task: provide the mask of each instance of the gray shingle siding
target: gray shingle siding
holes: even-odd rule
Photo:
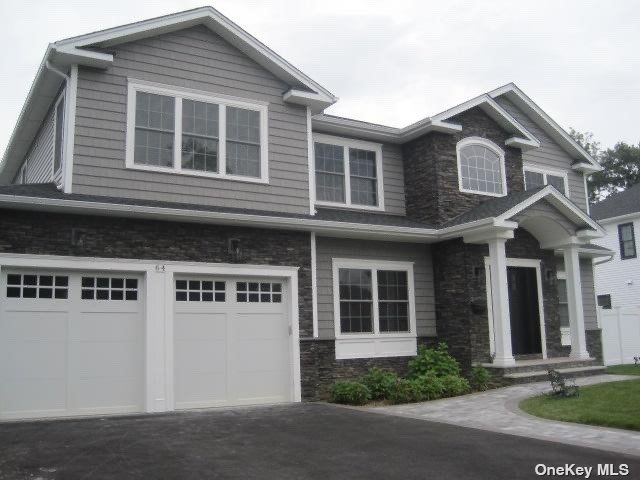
[[[188,29],[113,47],[114,64],[104,71],[82,67],[79,72],[75,137],[73,191],[77,193],[127,197],[140,199],[205,204],[297,213],[309,213],[307,131],[305,107],[285,103],[281,98],[288,86],[203,26]],[[127,78],[142,80],[254,100],[269,102],[269,185],[192,176],[125,169],[125,150]]]
[[[332,258],[368,259],[374,261],[379,260],[414,262],[414,276],[416,307],[416,317],[417,335],[422,336],[436,336],[435,319],[435,308],[432,259],[430,245],[366,241],[334,238],[318,237],[316,243],[318,317],[319,337],[327,339],[335,337],[333,303],[333,285]]]
[[[18,170],[13,183],[19,183],[19,179],[22,168],[26,163],[26,174],[25,183],[47,183],[52,181],[54,150],[55,137],[54,126],[54,121],[55,113],[54,102],[51,107],[40,128],[22,165]]]
[[[584,178],[582,173],[572,170],[571,166],[574,161],[556,142],[528,117],[511,102],[507,99],[503,97],[497,97],[496,102],[501,106],[536,137],[541,143],[540,147],[522,153],[523,162],[532,164],[541,168],[545,167],[560,170],[567,171],[569,188],[569,198],[580,208],[586,212],[587,210],[587,204],[584,186]]]

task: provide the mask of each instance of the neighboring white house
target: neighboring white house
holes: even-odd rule
[[[623,192],[613,195],[591,207],[591,215],[602,225],[606,232],[606,236],[593,242],[616,252],[611,260],[595,264],[595,285],[599,309],[599,316],[603,334],[604,359],[607,364],[632,362],[635,357],[640,357],[640,260],[637,237],[640,232],[640,185],[636,185]]]
[[[638,253],[637,237],[640,232],[640,184],[620,193],[613,195],[591,207],[591,215],[606,229],[606,236],[593,242],[616,252],[612,260],[601,264],[596,263],[596,292],[600,306],[623,307],[640,307],[640,257]]]

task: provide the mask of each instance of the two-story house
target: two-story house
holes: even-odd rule
[[[600,334],[596,323],[591,260],[604,252],[589,243],[603,231],[588,214],[584,179],[601,167],[517,86],[509,84],[401,129],[324,114],[338,98],[211,7],[206,7],[58,41],[48,47],[5,153],[0,169],[0,416],[4,418],[169,410],[202,407],[321,399],[334,379],[357,375],[374,365],[403,371],[419,346],[445,341],[466,370],[480,362],[507,376],[547,365],[593,369],[600,356]],[[563,343],[561,324],[569,331]]]

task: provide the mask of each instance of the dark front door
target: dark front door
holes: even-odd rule
[[[511,328],[512,350],[514,355],[537,354],[541,353],[541,339],[536,269],[527,267],[508,267],[508,275],[509,297]]]

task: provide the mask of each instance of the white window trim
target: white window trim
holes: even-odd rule
[[[547,178],[547,174],[554,176],[563,177],[564,181],[565,191],[565,196],[569,199],[569,193],[568,174],[566,171],[558,170],[551,168],[532,166],[529,164],[523,164],[523,181],[525,181],[525,190],[526,188],[526,181],[524,177],[526,171],[542,174],[543,176],[545,186],[548,185]]]
[[[383,165],[382,156],[382,145],[377,143],[368,142],[323,134],[313,134],[313,178],[315,183],[315,142],[330,144],[343,147],[345,190],[345,202],[338,202],[318,201],[315,197],[316,190],[314,182],[314,205],[363,210],[384,211]],[[351,200],[350,173],[349,148],[361,149],[375,152],[376,156],[376,171],[377,195],[378,205],[373,206],[353,204]]]
[[[332,259],[333,281],[334,313],[335,339],[350,339],[359,338],[363,339],[380,338],[399,338],[416,337],[415,299],[413,268],[413,262],[404,262],[336,258]],[[342,333],[340,329],[340,306],[339,283],[339,269],[366,269],[372,271],[372,287],[373,319],[374,333]],[[407,271],[408,281],[409,323],[409,332],[387,333],[380,333],[379,328],[378,293],[377,288],[377,270]]]
[[[126,168],[140,170],[212,178],[254,183],[269,184],[268,159],[268,103],[201,91],[158,84],[151,82],[129,79],[128,84],[127,110],[126,119],[127,124],[126,137]],[[136,95],[138,91],[148,93],[169,96],[175,98],[174,153],[174,167],[161,167],[138,164],[134,164]],[[218,155],[218,173],[206,172],[201,172],[194,170],[182,170],[181,163],[182,123],[182,99],[218,104],[219,110]],[[260,178],[226,174],[226,107],[236,107],[260,112]]]
[[[465,138],[459,141],[456,146],[456,151],[459,185],[459,189],[461,192],[494,197],[502,197],[507,195],[506,169],[505,166],[505,152],[495,143],[485,138],[472,136]],[[481,145],[495,152],[499,157],[501,166],[502,184],[502,193],[498,194],[498,193],[485,192],[464,188],[461,173],[461,150],[468,145]]]

